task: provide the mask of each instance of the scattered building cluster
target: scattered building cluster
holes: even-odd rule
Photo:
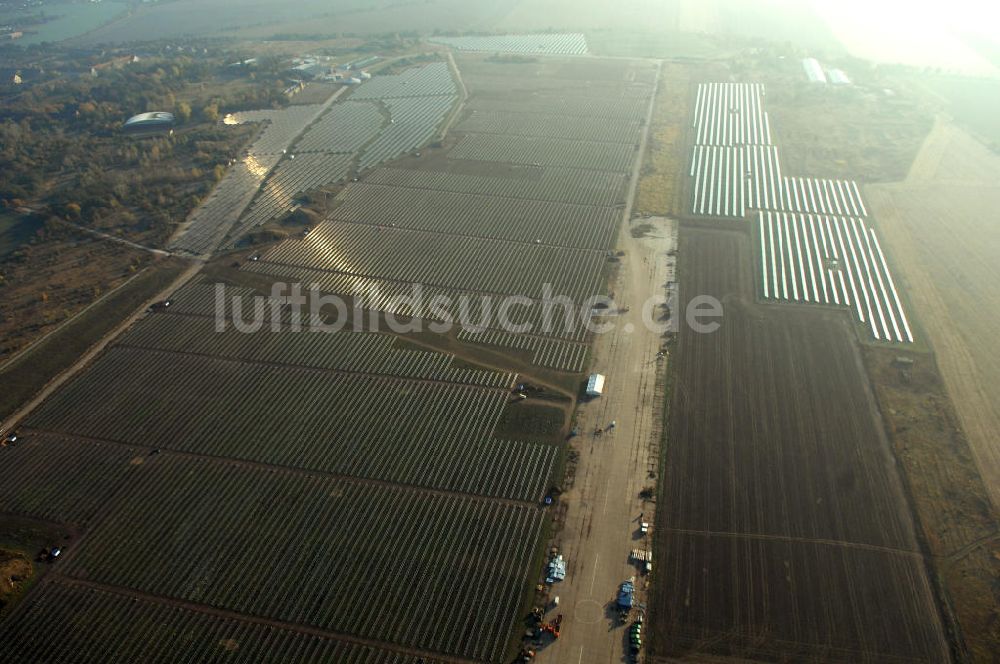
[[[342,65],[335,64],[330,57],[322,56],[305,55],[293,59],[289,73],[296,77],[300,81],[312,80],[331,81],[348,85],[357,85],[371,78],[371,74],[363,70],[363,68],[379,60],[380,56],[372,56]]]

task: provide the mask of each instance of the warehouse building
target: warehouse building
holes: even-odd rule
[[[127,131],[141,132],[163,130],[168,130],[174,125],[175,119],[173,113],[158,111],[138,114],[128,119],[123,125],[123,129]]]
[[[819,62],[814,58],[806,58],[802,60],[803,68],[810,82],[811,83],[826,84],[827,80],[826,76]]]

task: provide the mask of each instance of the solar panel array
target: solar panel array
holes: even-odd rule
[[[693,128],[695,140],[689,175],[694,179],[692,214],[719,217],[744,218],[748,210],[766,210],[861,216],[868,215],[855,181],[783,176],[777,147],[773,144],[770,123],[765,107],[765,92],[763,84],[709,83],[699,85],[695,103]]]
[[[693,212],[697,214],[730,217],[744,217],[748,208],[757,209],[773,208],[781,203],[783,192],[782,180],[777,148],[773,146],[699,146],[695,148],[690,174],[694,177],[695,198]]]
[[[520,53],[530,54],[567,55],[587,54],[588,49],[585,37],[582,33],[563,33],[561,34],[532,34],[485,36],[443,37],[432,38],[431,42],[442,44],[459,50]]]
[[[549,76],[551,66],[527,65],[542,91],[529,95],[495,94],[519,83],[525,75],[521,65],[482,64],[482,59],[457,57],[470,98],[456,128],[460,135],[444,159],[414,160],[376,169],[358,182],[349,183],[335,200],[326,220],[301,239],[289,239],[242,269],[280,279],[316,284],[320,292],[347,295],[367,309],[432,321],[465,321],[460,340],[521,351],[535,364],[562,371],[581,372],[587,359],[587,332],[581,312],[586,298],[598,291],[627,196],[627,176],[639,155],[637,145],[651,101],[654,66],[614,63],[592,72],[581,63],[578,76],[591,84],[574,87],[571,94],[545,87],[563,79]],[[402,111],[414,112],[424,133],[409,140],[416,146],[433,134],[453,108],[455,94],[411,96],[412,87],[399,83],[382,87],[387,97],[373,100],[389,112],[394,122],[361,154],[361,167],[373,162],[377,147],[408,127]],[[528,302],[508,312],[516,328],[525,323],[532,334],[510,332],[497,315],[497,299],[510,295],[524,296]],[[644,87],[644,96],[633,92],[611,99],[600,82],[620,80]],[[572,306],[549,311],[544,298],[549,291],[567,297]],[[646,73],[650,83],[636,83]]]
[[[868,213],[856,181],[783,176],[764,101],[766,92],[761,84],[710,83],[699,85],[694,110],[695,142],[689,176],[693,178],[693,215],[744,219],[749,211],[756,209],[762,292],[765,299],[845,307],[850,307],[859,322],[867,326],[876,341],[912,343],[913,335],[875,231],[865,223]]]
[[[780,209],[784,188],[777,148],[772,144],[770,125],[763,101],[765,88],[760,84],[711,83],[699,85],[695,105],[695,146],[692,157],[690,175],[694,180],[692,213],[720,217],[744,218],[748,209]]]
[[[761,255],[761,273],[764,298],[795,302],[849,306],[860,322],[868,326],[875,341],[912,342],[913,336],[893,278],[875,231],[861,217],[820,215],[769,211],[758,213],[758,232]]]
[[[233,165],[211,193],[189,216],[186,229],[170,243],[169,248],[200,255],[211,253],[232,229],[250,204],[264,180],[280,160],[281,156],[298,134],[329,107],[328,103],[294,106],[285,109],[249,111],[227,116],[226,123],[239,124],[260,121],[264,126],[242,160]]]
[[[867,211],[856,182],[852,180],[838,180],[792,177],[784,177],[783,196],[780,209],[796,212],[861,216],[867,216]]]
[[[457,95],[457,89],[448,64],[443,62],[435,62],[429,64],[404,70],[400,73],[375,77],[353,91],[351,99],[355,100],[399,98],[404,97],[419,97],[439,95]]]
[[[358,166],[359,170],[364,170],[388,161],[425,144],[431,140],[449,113],[457,98],[449,95],[390,99],[383,100],[391,117],[391,122],[383,130],[376,140],[366,148],[361,156]]]
[[[429,142],[450,111],[456,99],[456,87],[447,64],[439,62],[404,70],[402,73],[376,78],[354,90],[349,100],[335,106],[307,129],[295,144],[294,154],[285,159],[265,184],[251,209],[241,219],[237,236],[288,211],[296,194],[344,179],[354,170],[362,171],[397,157]]]
[[[251,206],[242,217],[234,235],[239,235],[288,211],[297,195],[345,178],[350,171],[353,154],[311,153],[302,153],[282,161],[265,183]]]
[[[741,145],[771,145],[770,124],[763,105],[764,89],[763,84],[718,83],[699,84],[696,100],[695,113],[696,145],[732,146]]]
[[[449,113],[457,98],[455,83],[447,63],[435,62],[374,79],[354,90],[350,99],[344,102],[294,106],[284,109],[240,112],[227,116],[226,122],[232,124],[258,122],[265,123],[243,162],[234,165],[205,201],[191,214],[187,228],[171,244],[171,249],[198,254],[210,254],[228,235],[232,246],[242,234],[288,211],[296,194],[345,179],[355,170],[364,170],[395,158],[430,141]]]
[[[384,114],[376,103],[348,101],[336,105],[305,131],[295,145],[295,153],[312,152],[350,153],[357,151],[378,135],[380,131],[388,121]]]
[[[189,216],[187,229],[170,243],[169,248],[199,254],[210,253],[233,225],[253,199],[266,176],[278,161],[280,157],[276,155],[261,155],[257,157],[249,155],[232,166],[212,191]]]
[[[250,148],[249,153],[254,155],[267,154],[282,154],[290,145],[295,138],[326,109],[326,104],[310,104],[312,105],[290,106],[284,109],[274,110],[269,109],[241,112],[230,115],[227,121],[235,124],[264,123],[260,134]]]

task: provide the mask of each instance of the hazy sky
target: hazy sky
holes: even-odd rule
[[[964,34],[976,34],[997,41],[1000,4],[978,0],[817,0],[811,0],[816,12],[826,21],[837,38],[851,51],[857,55],[875,60],[904,62],[908,64],[943,67],[970,73],[998,75],[998,70],[960,38]]]

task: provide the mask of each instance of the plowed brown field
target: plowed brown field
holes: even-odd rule
[[[679,253],[681,302],[703,293],[720,298],[726,311],[719,331],[701,335],[682,325],[676,350],[656,552],[660,589],[653,601],[654,648],[658,657],[707,653],[789,661],[948,661],[948,651],[929,578],[913,532],[913,522],[848,321],[837,313],[754,303],[749,240],[743,233],[689,228],[681,229]]]

